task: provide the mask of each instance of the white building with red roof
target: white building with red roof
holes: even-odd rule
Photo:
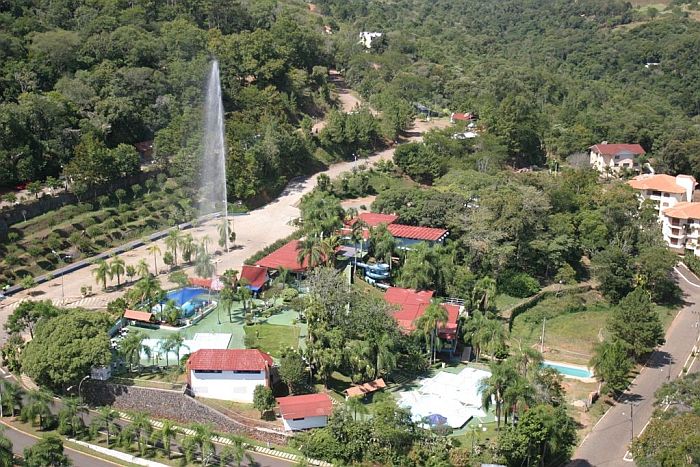
[[[248,403],[252,403],[255,388],[260,385],[271,387],[271,369],[273,365],[273,359],[268,354],[256,349],[201,349],[191,354],[186,364],[188,385],[195,396],[200,397],[227,400]]]
[[[358,215],[358,217],[348,221],[344,227],[340,230],[340,235],[348,239],[352,230],[352,225],[359,220],[363,221],[367,226],[363,232],[364,239],[368,240],[370,236],[369,228],[375,227],[381,224],[385,224],[388,230],[396,240],[396,247],[402,249],[409,249],[417,243],[424,242],[431,244],[443,244],[449,233],[446,229],[429,227],[413,226],[395,223],[398,218],[396,214],[384,214],[367,212]]]
[[[681,202],[692,202],[695,189],[697,183],[694,177],[687,175],[680,175],[674,176],[663,174],[643,174],[635,177],[627,182],[638,194],[640,201],[650,200],[655,203],[661,216],[663,210],[674,206]]]
[[[280,416],[282,418],[285,430],[291,431],[295,431],[326,426],[333,409],[330,397],[324,393],[312,394],[282,397],[276,399],[279,407]]]
[[[594,145],[590,147],[590,165],[599,172],[617,174],[623,169],[636,170],[640,169],[638,158],[645,154],[645,150],[638,144],[610,144],[605,142]]]

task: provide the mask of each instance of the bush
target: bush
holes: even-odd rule
[[[696,275],[700,275],[700,259],[694,255],[686,254],[683,260],[684,264]]]
[[[499,288],[501,292],[505,293],[514,297],[523,298],[531,296],[538,292],[541,288],[539,282],[534,278],[526,273],[521,272],[521,273],[510,274],[502,278]]]
[[[289,302],[295,298],[299,295],[299,292],[295,289],[288,287],[287,286],[280,294],[280,298],[282,298],[285,302]]]

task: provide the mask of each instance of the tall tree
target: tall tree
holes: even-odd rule
[[[101,259],[96,262],[97,268],[92,272],[95,277],[97,283],[102,283],[103,290],[106,290],[106,286],[107,280],[112,278],[112,273],[107,261]]]
[[[426,309],[424,313],[420,316],[416,322],[416,327],[421,330],[426,339],[431,357],[431,363],[435,362],[437,342],[438,338],[438,329],[445,326],[448,319],[448,314],[445,308],[436,304],[431,304]]]
[[[155,243],[146,248],[148,253],[153,255],[153,258],[155,275],[158,275],[157,260],[157,255],[162,253],[159,247]]]
[[[607,326],[612,336],[624,344],[629,354],[636,359],[652,351],[656,345],[661,344],[664,339],[664,331],[658,313],[654,308],[648,292],[640,286],[624,298],[612,311],[607,322]]]
[[[9,467],[13,465],[14,463],[13,445],[11,441],[4,433],[5,428],[1,426],[0,431],[0,465]]]
[[[121,276],[125,273],[125,262],[122,258],[118,256],[114,256],[112,260],[109,265],[110,276],[117,276],[117,284],[118,288],[121,285],[120,280]]]
[[[630,373],[634,365],[628,354],[627,347],[623,342],[618,339],[612,339],[603,341],[595,346],[593,355],[590,360],[589,365],[593,368],[595,375],[602,384],[601,390],[616,395],[620,394],[628,387],[630,379]]]
[[[492,375],[483,379],[480,383],[480,391],[482,395],[482,405],[487,410],[492,406],[492,399],[495,407],[497,422],[497,426],[500,430],[500,425],[501,417],[503,413],[504,395],[509,386],[514,384],[518,377],[518,375],[511,362],[492,362],[489,366]]]
[[[59,437],[55,435],[49,435],[42,438],[33,445],[24,449],[24,465],[31,467],[43,467],[47,466],[58,467],[66,467],[72,465],[71,461],[64,453],[63,443]]]
[[[427,290],[433,288],[436,282],[437,270],[435,264],[435,254],[432,248],[426,242],[422,242],[415,245],[411,250],[407,250],[405,262],[401,269],[399,280],[402,287],[412,288],[418,290]]]
[[[182,236],[179,229],[175,228],[176,229],[171,229],[165,239],[165,244],[167,249],[172,253],[173,257],[174,265],[177,266],[178,248],[181,244],[182,240]]]

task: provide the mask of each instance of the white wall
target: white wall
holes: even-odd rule
[[[220,373],[197,373],[191,370],[190,375],[190,384],[193,392],[196,396],[240,402],[249,403],[253,403],[253,394],[256,386],[261,385],[267,385],[267,380],[265,371],[257,374],[239,374],[231,371],[227,371]]]
[[[290,431],[294,431],[308,429],[313,428],[324,427],[327,425],[328,417],[324,416],[312,416],[314,417],[309,417],[299,420],[291,420],[283,419],[284,429]]]

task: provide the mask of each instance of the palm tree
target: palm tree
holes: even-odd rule
[[[472,303],[479,311],[486,311],[489,307],[489,302],[496,294],[497,288],[496,281],[489,276],[485,276],[476,283],[472,292]]]
[[[241,466],[243,461],[247,459],[249,464],[253,466],[254,460],[250,454],[246,452],[243,438],[233,435],[229,435],[225,438],[231,442],[225,445],[219,455],[221,467],[227,466],[232,461],[237,467]]]
[[[50,407],[53,403],[52,395],[48,392],[40,389],[35,390],[31,390],[26,393],[27,402],[26,406],[22,409],[23,414],[23,418],[33,425],[37,417],[39,418],[39,427],[43,430],[45,423],[51,415]]]
[[[189,426],[192,432],[188,437],[193,445],[198,449],[203,463],[214,453],[215,449],[212,441],[213,433],[209,425],[196,423]]]
[[[490,409],[492,402],[492,398],[495,403],[497,423],[497,428],[500,428],[500,421],[504,399],[504,394],[507,388],[514,382],[517,377],[517,373],[513,367],[507,362],[492,362],[489,366],[492,375],[483,379],[480,383],[479,389],[482,395],[482,404],[485,410]]]
[[[323,260],[323,250],[317,238],[307,236],[305,239],[299,241],[297,245],[297,261],[302,266],[306,260],[308,269],[312,269],[320,264]]]
[[[276,285],[280,284],[282,288],[289,282],[289,280],[292,276],[292,272],[288,269],[283,267],[279,267],[277,271],[277,276],[273,282]]]
[[[421,242],[407,252],[407,256],[401,271],[400,281],[402,286],[415,289],[429,289],[434,284],[437,273],[435,265],[435,255],[433,250],[426,242]]]
[[[368,227],[365,222],[358,218],[352,225],[351,230],[350,237],[354,247],[359,244],[360,246],[360,254],[363,258],[364,249],[365,233]],[[354,256],[354,266],[355,272],[357,267],[357,252]]]
[[[180,352],[183,347],[190,348],[184,344],[184,338],[181,334],[176,332],[169,335],[166,340],[169,341],[168,345],[170,349],[176,353],[178,361],[178,366],[181,358]]]
[[[110,268],[108,264],[105,260],[101,259],[96,262],[97,268],[91,273],[95,276],[96,284],[102,283],[103,290],[106,290],[106,284],[107,280],[112,278],[112,273]]]
[[[195,244],[194,239],[191,233],[187,233],[182,237],[180,246],[182,258],[185,263],[191,261],[192,256],[195,251]]]
[[[71,398],[64,399],[62,408],[59,413],[59,432],[62,434],[74,437],[83,431],[85,424],[82,415],[88,412],[87,408],[81,404],[79,399],[71,397]]]
[[[22,409],[22,404],[24,392],[23,388],[18,384],[8,380],[6,380],[1,382],[1,389],[2,393],[1,398],[2,402],[2,406],[7,406],[10,410],[12,416],[14,416],[17,408]]]
[[[145,260],[141,259],[137,264],[135,269],[136,273],[135,275],[141,278],[144,278],[150,275],[149,269],[147,264]]]
[[[125,273],[125,261],[118,256],[114,256],[110,264],[110,276],[117,276],[118,287],[121,285],[120,280],[121,276]]]
[[[147,442],[153,430],[151,422],[148,416],[143,412],[137,412],[132,414],[131,423],[131,427],[133,428],[139,451],[142,457],[143,455],[144,457],[147,446]]]
[[[494,357],[505,348],[506,333],[503,324],[496,319],[487,319],[485,318],[480,320],[479,327],[474,334],[471,341],[476,349],[476,357],[478,362],[482,352],[486,352],[490,356]]]
[[[214,270],[214,266],[212,262],[212,256],[208,253],[204,244],[201,244],[197,249],[195,261],[195,272],[199,277],[204,278],[209,278],[213,276]]]
[[[171,440],[175,438],[177,434],[177,430],[175,424],[170,420],[163,420],[161,427],[155,434],[160,441],[161,441],[163,445],[163,449],[168,458],[171,459]]]
[[[115,423],[118,418],[118,413],[109,406],[103,406],[98,412],[92,423],[91,429],[96,433],[98,431],[102,429],[106,429],[107,443],[108,448],[110,444],[110,435],[118,430],[118,425]]]
[[[535,349],[530,347],[524,347],[524,349],[520,343],[516,351],[510,358],[514,362],[516,369],[521,376],[526,378],[530,381],[533,381],[534,377],[541,367],[543,361],[543,357],[541,353]]]
[[[10,466],[14,465],[14,461],[13,446],[12,442],[4,435],[4,427],[0,427],[0,465],[5,466]]]
[[[329,266],[334,266],[336,258],[336,252],[341,243],[339,237],[335,235],[331,235],[320,242],[320,246],[322,257],[325,258],[325,264]]]
[[[391,259],[396,248],[396,244],[395,239],[388,230],[387,225],[383,223],[370,230],[371,247],[372,247],[374,257],[379,261],[383,261],[391,266],[392,262]]]
[[[394,349],[394,340],[385,332],[380,338],[374,341],[376,359],[375,360],[375,376],[378,377],[388,374],[396,368],[397,364],[397,354]]]
[[[137,274],[136,268],[132,265],[127,265],[126,268],[125,273],[130,283],[133,279]]]
[[[444,327],[449,317],[446,309],[439,305],[431,304],[419,318],[416,322],[416,328],[421,330],[425,337],[426,343],[430,345],[429,349],[431,353],[431,363],[435,363],[437,342],[438,336],[438,327]]]
[[[161,251],[157,244],[151,244],[147,249],[148,253],[153,255],[154,265],[155,275],[158,275],[157,260],[157,254],[161,254]]]
[[[182,237],[179,229],[170,230],[165,240],[165,244],[168,250],[172,252],[173,257],[174,261],[174,265],[177,266],[177,255],[178,247],[181,243]]]
[[[232,226],[229,220],[223,217],[222,220],[218,227],[218,231],[219,237],[218,243],[220,247],[225,247],[228,252],[228,242],[230,239],[230,235],[233,231]]]
[[[136,331],[137,332],[130,333],[120,342],[120,351],[124,357],[124,358],[129,364],[130,370],[133,370],[133,366],[139,364],[142,351],[149,353],[150,348],[142,344],[145,338],[143,333]]]
[[[508,424],[508,415],[509,411],[513,414],[512,421],[515,425],[515,416],[523,407],[532,405],[535,401],[535,392],[532,386],[524,377],[516,376],[512,383],[505,390],[503,394],[503,400],[507,407],[505,414],[505,423]]]
[[[355,397],[348,397],[345,402],[345,407],[347,411],[353,415],[353,418],[356,422],[358,419],[357,415],[368,415],[368,408],[363,402],[360,396]]]

